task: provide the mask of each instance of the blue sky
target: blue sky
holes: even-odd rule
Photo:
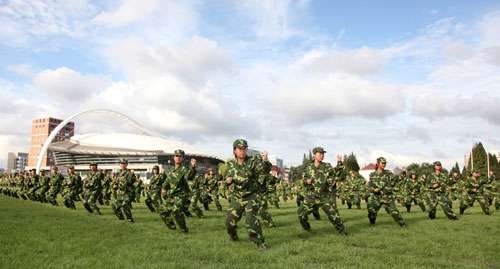
[[[211,152],[229,156],[231,140],[245,136],[255,148],[267,150],[293,164],[301,161],[302,153],[317,145],[329,148],[333,155],[354,151],[362,163],[370,162],[379,155],[385,155],[393,165],[405,166],[411,162],[442,160],[445,164],[460,163],[474,141],[482,140],[491,152],[500,153],[500,107],[500,3],[493,1],[312,1],[305,0],[259,1],[188,1],[128,0],[106,1],[75,0],[67,1],[0,1],[0,93],[11,102],[0,109],[0,168],[5,164],[6,151],[28,151],[30,122],[33,117],[50,115],[63,118],[80,110],[98,107],[126,112],[149,128],[168,136],[188,142]],[[110,119],[87,117],[77,121],[77,130],[88,132],[100,131],[95,122],[112,130],[117,128]]]

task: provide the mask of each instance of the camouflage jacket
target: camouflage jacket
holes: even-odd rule
[[[167,173],[162,188],[166,190],[169,196],[181,196],[190,194],[190,189],[188,184],[188,180],[189,181],[193,180],[196,175],[196,171],[193,167],[189,167],[182,165],[178,167],[172,167]]]
[[[302,194],[305,196],[310,195],[314,195],[329,194],[336,183],[336,177],[334,168],[328,163],[322,162],[316,167],[313,161],[306,164],[302,177]],[[312,180],[312,184],[307,184],[306,181],[308,180]]]
[[[127,169],[121,169],[115,176],[112,181],[111,186],[114,191],[131,194],[135,193],[136,183],[137,185],[137,180],[135,175],[131,170]]]
[[[75,174],[73,175],[68,175],[63,182],[63,185],[64,189],[66,192],[77,193],[80,189],[82,182],[81,178],[79,175]]]
[[[395,182],[393,173],[388,170],[387,170],[380,171],[382,172],[377,171],[370,173],[370,177],[369,175],[370,180],[368,184],[369,192],[377,196],[389,196],[393,195],[393,186],[394,182]]]
[[[438,193],[442,193],[446,192],[448,184],[448,178],[446,174],[444,173],[437,174],[435,173],[431,173],[427,178],[427,186],[429,191],[432,192]]]
[[[61,190],[63,181],[64,181],[64,177],[60,174],[56,174],[58,175],[53,175],[50,180],[50,187],[51,191],[55,192],[59,192]]]
[[[148,186],[148,191],[152,193],[160,193],[162,186],[165,180],[165,175],[164,173],[161,173],[157,174],[153,174],[153,175],[150,180]]]
[[[91,172],[88,174],[83,182],[83,190],[86,191],[99,191],[101,188],[101,183],[103,176],[103,174],[99,171],[95,171],[97,172]]]
[[[237,198],[244,198],[260,192],[261,188],[265,183],[265,178],[270,171],[272,166],[270,162],[264,161],[258,157],[247,157],[243,163],[239,164],[237,160],[233,159],[227,162],[226,178],[230,177],[232,178],[232,182],[229,187],[229,196]]]

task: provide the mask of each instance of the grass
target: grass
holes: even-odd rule
[[[323,213],[320,221],[311,220],[312,232],[303,232],[297,220],[296,206],[293,202],[283,203],[281,209],[270,209],[278,228],[264,228],[264,233],[271,250],[260,252],[248,241],[243,219],[239,225],[240,242],[229,242],[224,225],[225,212],[207,211],[204,219],[188,218],[189,234],[168,230],[156,214],[150,213],[142,203],[134,204],[133,212],[136,222],[132,224],[117,220],[109,207],[102,207],[103,216],[88,215],[79,203],[76,211],[50,205],[15,199],[0,195],[0,268],[396,268],[500,268],[500,216],[497,211],[491,216],[485,216],[477,206],[467,211],[458,221],[448,221],[440,210],[437,219],[431,221],[416,206],[411,213],[402,213],[409,227],[401,229],[382,208],[375,226],[369,226],[366,209],[350,211],[341,205],[340,213],[346,224],[349,234],[346,238],[338,235]]]

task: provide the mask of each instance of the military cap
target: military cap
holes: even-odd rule
[[[474,168],[473,173],[480,173],[480,170],[479,169],[475,169]]]
[[[91,161],[93,162],[90,162],[89,166],[97,166],[97,163],[95,161]]]
[[[247,148],[248,146],[248,144],[246,140],[239,138],[241,139],[236,139],[233,143],[233,148],[238,148],[236,147],[243,148]]]
[[[128,160],[124,158],[123,158],[121,159],[120,160],[120,164],[124,163],[128,164]]]
[[[159,170],[159,166],[158,165],[154,165],[152,169],[154,170],[156,170],[154,169]]]
[[[175,155],[178,156],[176,155],[184,156],[185,154],[186,153],[182,150],[180,149],[178,149],[174,151],[174,155]]]
[[[74,169],[74,167],[75,166],[72,165],[68,166],[68,169]]]
[[[380,157],[378,158],[377,159],[377,163],[386,163],[387,162],[385,158],[384,157]]]
[[[326,151],[321,147],[315,147],[312,152],[314,153],[312,154],[316,154],[317,152],[326,153]]]
[[[439,161],[435,161],[434,164],[434,166],[442,166],[441,162]]]

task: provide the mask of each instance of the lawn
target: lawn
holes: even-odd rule
[[[437,219],[431,221],[416,206],[411,213],[402,213],[408,224],[408,228],[400,228],[383,209],[379,213],[379,217],[375,226],[368,225],[366,208],[349,210],[341,206],[340,213],[346,224],[350,236],[340,237],[321,211],[322,220],[311,220],[312,232],[302,231],[297,219],[296,206],[293,202],[282,203],[280,209],[271,208],[271,212],[278,227],[263,229],[270,250],[260,252],[247,238],[244,220],[240,221],[239,230],[240,242],[229,242],[224,225],[225,212],[207,211],[204,219],[188,218],[189,233],[185,234],[167,229],[156,214],[150,213],[142,203],[134,204],[133,213],[137,223],[130,223],[117,220],[109,207],[102,207],[103,216],[88,215],[79,202],[76,211],[54,206],[16,199],[0,195],[0,268],[397,268],[500,268],[500,216],[498,211],[491,216],[484,215],[478,206],[468,210],[458,221],[449,221],[439,209]]]

